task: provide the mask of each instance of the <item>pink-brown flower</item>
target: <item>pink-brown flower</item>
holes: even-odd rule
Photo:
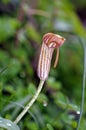
[[[55,68],[58,61],[59,51],[59,47],[64,43],[65,39],[66,38],[64,38],[59,35],[57,35],[53,33],[48,33],[44,35],[43,38],[43,44],[42,45],[40,54],[39,59],[37,72],[38,76],[41,80],[46,80],[48,76],[50,69],[51,61],[54,49],[57,48],[57,53],[55,62],[54,66]]]

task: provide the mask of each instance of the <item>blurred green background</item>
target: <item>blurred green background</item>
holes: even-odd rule
[[[13,121],[31,98],[34,94],[37,88],[39,81],[36,73],[37,65],[37,61],[39,54],[40,47],[42,43],[42,38],[44,34],[48,32],[52,32],[61,35],[66,38],[66,42],[60,49],[60,53],[59,62],[57,68],[55,69],[51,66],[50,74],[44,86],[42,91],[37,100],[30,110],[23,118],[19,124],[21,130],[74,130],[77,126],[77,122],[79,117],[80,111],[81,95],[82,87],[83,65],[83,56],[82,43],[80,44],[79,36],[81,39],[85,39],[86,31],[85,26],[86,28],[86,0],[78,1],[80,0],[19,0],[0,0],[0,115],[5,118],[9,119]],[[81,121],[81,125],[80,130],[85,130],[86,126],[86,101],[84,107],[84,113],[83,117]]]

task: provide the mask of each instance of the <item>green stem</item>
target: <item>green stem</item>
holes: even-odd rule
[[[14,122],[16,124],[19,122],[26,113],[30,108],[36,100],[38,96],[42,89],[44,82],[45,81],[40,80],[40,82],[37,90],[35,94],[29,103],[25,106],[24,110],[20,113]]]
[[[82,88],[82,96],[81,101],[80,112],[80,116],[78,121],[78,125],[76,130],[79,130],[82,116],[83,114],[84,101],[85,93],[85,85],[86,71],[86,48],[85,41],[83,39],[79,38],[81,44],[83,49],[84,54],[84,58],[83,71],[83,75]]]

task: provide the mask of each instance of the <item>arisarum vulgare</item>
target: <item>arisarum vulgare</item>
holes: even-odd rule
[[[19,115],[14,122],[15,123],[17,124],[25,114],[30,108],[33,104],[37,98],[42,89],[43,85],[45,81],[48,77],[48,76],[50,69],[51,61],[53,53],[55,48],[57,48],[56,60],[55,61],[54,67],[56,67],[58,61],[59,51],[59,47],[64,43],[65,39],[66,38],[64,38],[59,35],[52,33],[48,33],[46,34],[45,34],[43,38],[42,45],[39,57],[37,72],[38,78],[39,76],[40,82],[38,88],[35,94],[31,100],[24,108],[24,109]]]
[[[48,33],[44,35],[43,40],[42,46],[41,49],[39,59],[37,72],[38,76],[41,80],[46,80],[48,76],[50,69],[51,61],[53,53],[55,48],[57,48],[56,61],[55,59],[54,67],[56,67],[58,61],[59,51],[59,47],[64,43],[65,39],[66,38],[64,38],[59,35],[51,33]]]

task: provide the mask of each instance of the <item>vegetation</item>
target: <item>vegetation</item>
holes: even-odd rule
[[[74,4],[69,0],[58,0],[60,1],[52,0],[34,0],[19,0],[1,0],[0,5],[0,113],[1,117],[14,121],[24,107],[34,94],[37,88],[39,80],[36,73],[37,67],[37,62],[39,54],[41,43],[42,45],[42,37],[45,33],[50,32],[56,33],[61,35],[67,39],[65,43],[60,50],[60,56],[58,65],[55,70],[52,66],[51,68],[49,76],[45,83],[42,91],[37,100],[28,112],[18,124],[21,129],[22,130],[72,130],[76,129],[78,120],[79,119],[81,99],[82,88],[83,66],[83,44],[85,49],[86,48],[85,44],[86,30],[76,12]],[[85,113],[86,106],[86,102],[84,105],[84,110],[83,117],[81,121],[80,130],[84,130],[86,127],[85,119],[86,121],[86,111]],[[78,7],[80,6],[80,2],[79,2],[77,6]],[[85,6],[83,3],[81,7]],[[86,4],[86,3],[86,2],[82,1]]]

